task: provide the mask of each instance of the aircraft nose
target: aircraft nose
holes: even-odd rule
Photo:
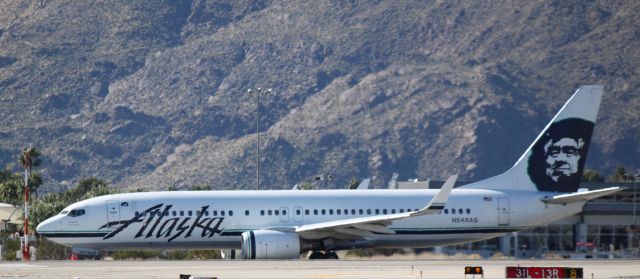
[[[58,216],[54,216],[54,217],[49,218],[42,222],[36,227],[36,231],[40,234],[42,234],[48,232],[52,230],[53,223],[56,221],[57,217]]]
[[[50,218],[42,222],[37,226],[36,231],[40,234],[44,231],[46,231],[48,226],[50,222]]]

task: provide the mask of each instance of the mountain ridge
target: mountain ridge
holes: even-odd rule
[[[568,1],[530,2],[399,2],[171,1],[163,2],[99,1],[95,3],[10,1],[0,4],[0,164],[10,163],[25,142],[43,149],[46,190],[59,190],[86,176],[99,176],[122,188],[165,189],[169,184],[181,188],[205,184],[217,188],[255,189],[255,95],[245,93],[248,88],[273,88],[275,95],[260,97],[261,188],[287,188],[296,183],[313,180],[319,174],[331,174],[336,188],[354,178],[377,176],[374,186],[383,187],[393,171],[405,178],[444,178],[458,172],[463,180],[476,180],[500,173],[511,166],[546,123],[580,84],[604,84],[605,94],[586,167],[610,173],[618,164],[639,169],[640,141],[636,72],[640,61],[637,25],[640,4],[632,2],[572,2]]]

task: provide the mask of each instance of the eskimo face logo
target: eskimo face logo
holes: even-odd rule
[[[528,163],[528,173],[531,179],[540,191],[574,192],[578,189],[594,124],[591,122],[580,119],[573,118],[560,121],[554,123],[546,130],[544,135],[535,143]]]
[[[578,163],[581,157],[581,152],[584,145],[584,140],[581,138],[576,139],[568,138],[562,138],[555,142],[551,139],[544,145],[546,160],[546,175],[555,182],[557,182],[564,177],[569,177],[576,174],[578,171]]]

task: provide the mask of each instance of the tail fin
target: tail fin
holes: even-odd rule
[[[503,189],[533,191],[566,192],[574,192],[578,189],[588,150],[604,87],[598,85],[580,86],[566,103],[519,159],[512,168],[500,175],[478,182],[463,186],[462,188]]]

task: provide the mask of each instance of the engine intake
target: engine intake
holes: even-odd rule
[[[269,230],[255,230],[242,233],[242,254],[245,259],[291,259],[298,258],[301,252],[299,235],[292,233]]]

